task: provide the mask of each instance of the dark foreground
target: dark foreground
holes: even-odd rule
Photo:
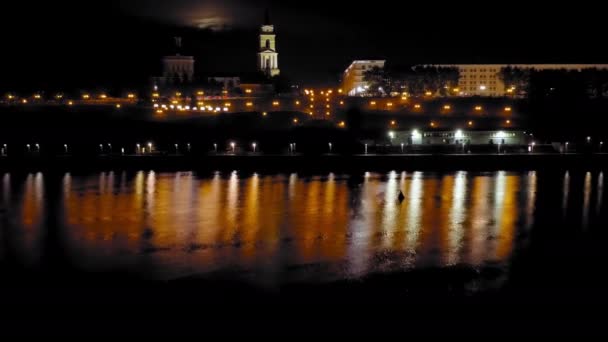
[[[372,277],[360,281],[341,282],[325,285],[304,285],[275,289],[260,289],[224,279],[219,274],[216,279],[185,279],[166,283],[138,281],[118,274],[72,275],[72,279],[46,273],[42,278],[24,279],[12,274],[11,278],[3,277],[2,335],[30,336],[30,335],[177,337],[183,335],[214,336],[606,336],[604,309],[607,303],[604,283],[599,276],[588,276],[587,272],[602,273],[600,264],[596,270],[584,270],[586,278],[578,278],[583,271],[566,268],[558,270],[544,264],[535,264],[529,274],[521,274],[521,283],[496,292],[467,296],[461,282],[478,276],[492,278],[492,271],[476,275],[472,270],[453,268]]]

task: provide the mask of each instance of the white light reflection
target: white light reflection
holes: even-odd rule
[[[570,182],[570,176],[568,171],[566,171],[563,178],[562,200],[562,217],[566,217],[567,213],[569,196]]]
[[[458,263],[460,250],[462,246],[463,232],[464,230],[463,223],[466,217],[466,207],[465,203],[466,197],[466,188],[467,184],[466,172],[460,170],[456,175],[453,188],[452,203],[450,213],[449,244],[447,260],[448,264],[452,265]]]
[[[398,229],[397,224],[398,209],[397,207],[398,203],[399,183],[397,178],[397,174],[394,170],[388,174],[388,178],[386,183],[384,203],[381,227],[382,241],[383,247],[387,248],[391,248],[390,238],[394,235],[396,230]]]
[[[407,236],[406,240],[407,244],[407,251],[415,258],[421,226],[422,211],[421,211],[423,192],[423,176],[422,172],[418,171],[413,173],[412,179],[407,200],[408,209],[407,212]]]
[[[536,197],[537,179],[536,171],[529,171],[527,179],[527,187],[526,206],[526,210],[525,229],[528,230],[531,228],[534,222],[535,201]]]

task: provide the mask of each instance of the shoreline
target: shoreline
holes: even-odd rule
[[[480,171],[509,170],[518,171],[556,169],[589,169],[593,170],[608,169],[608,153],[584,154],[573,154],[401,154],[379,155],[299,155],[198,155],[153,155],[97,156],[86,158],[65,156],[20,158],[0,157],[0,171],[16,171],[20,170],[31,171],[46,170],[53,171],[125,169],[170,171],[191,170],[231,171],[237,170],[257,172],[310,171],[353,172],[401,170],[406,171],[429,170],[476,170]]]

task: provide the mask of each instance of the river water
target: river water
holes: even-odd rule
[[[474,270],[492,269],[499,273],[486,287],[501,286],[510,279],[513,260],[552,237],[554,228],[560,243],[542,243],[542,249],[551,249],[549,260],[559,261],[567,250],[581,250],[581,239],[606,225],[604,173],[599,171],[511,172],[401,172],[350,174],[263,174],[175,172],[171,173],[111,171],[90,174],[50,173],[0,173],[0,264],[36,272],[59,267],[86,273],[121,272],[155,280],[221,276],[254,283],[276,285],[366,278],[371,275],[429,269],[463,267]]]

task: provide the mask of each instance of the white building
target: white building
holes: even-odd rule
[[[163,77],[166,83],[175,83],[192,82],[194,77],[194,65],[195,61],[192,56],[184,56],[176,55],[174,56],[167,56],[162,59],[163,69]]]
[[[271,78],[280,74],[279,64],[278,63],[278,53],[276,47],[276,35],[274,30],[274,26],[270,22],[268,12],[266,12],[265,21],[264,25],[262,25],[260,34],[259,36],[260,40],[258,56],[258,69]]]
[[[389,141],[394,145],[404,144],[407,145],[458,145],[462,144],[471,145],[524,145],[528,143],[525,132],[517,130],[463,130],[458,129],[450,131],[420,131],[416,130],[408,131],[390,131],[388,134]]]
[[[364,76],[365,72],[376,67],[382,69],[385,67],[385,60],[354,60],[351,64],[345,71],[343,76],[341,88],[342,88],[344,92],[350,96],[359,96],[364,93],[369,88],[368,84],[364,80]]]
[[[481,96],[500,97],[515,93],[514,85],[505,85],[500,76],[501,69],[508,67],[531,70],[579,70],[595,68],[600,69],[608,69],[608,64],[442,64],[440,65],[425,65],[425,66],[458,68],[459,74],[458,93],[462,96]]]

